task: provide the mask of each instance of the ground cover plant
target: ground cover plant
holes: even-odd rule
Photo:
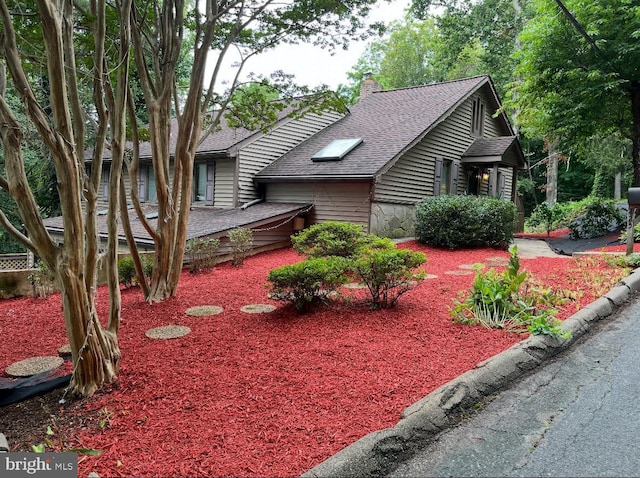
[[[58,405],[62,391],[1,409],[0,430],[6,434],[13,450],[28,450],[49,440],[55,449],[83,448],[102,451],[101,455],[83,457],[78,469],[82,477],[95,470],[101,476],[297,476],[366,434],[395,424],[404,408],[446,382],[527,336],[453,322],[449,312],[454,297],[471,286],[474,276],[472,263],[506,264],[509,252],[491,249],[441,250],[410,242],[399,247],[426,253],[425,280],[404,295],[395,308],[371,310],[365,299],[367,290],[343,288],[342,293],[354,295],[349,304],[336,303],[299,316],[294,308],[268,298],[267,275],[272,269],[304,260],[292,248],[248,257],[241,268],[225,262],[209,272],[183,273],[178,296],[157,304],[144,303],[137,288],[124,289],[120,342],[122,365],[118,383],[90,398]],[[0,301],[0,336],[8,338],[0,349],[0,371],[11,363],[36,355],[53,355],[66,340],[59,293],[43,297]],[[521,268],[541,282],[572,290],[576,299],[557,309],[562,320],[599,296],[600,291],[614,284],[625,271],[598,259],[537,258],[521,260]],[[170,340],[153,340],[144,335],[148,329],[173,324],[191,328],[190,334]],[[186,310],[201,305],[219,305],[223,311],[214,315],[187,315]],[[273,312],[245,313],[239,309],[250,304],[276,305]],[[108,304],[105,290],[98,289],[98,310],[104,318]],[[41,421],[29,420],[40,409]],[[588,285],[595,280],[597,289]]]
[[[515,331],[527,331],[535,335],[544,334],[565,339],[571,338],[571,333],[561,330],[561,321],[555,317],[558,306],[565,304],[571,299],[572,291],[558,290],[556,286],[543,286],[529,278],[527,271],[521,271],[519,258],[516,245],[509,250],[510,257],[504,271],[499,273],[492,269],[484,271],[484,265],[478,264],[477,271],[470,291],[454,301],[451,314],[457,322]]]

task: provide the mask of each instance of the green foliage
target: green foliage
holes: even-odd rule
[[[55,281],[55,275],[44,262],[40,261],[36,264],[36,270],[32,273],[28,275],[28,279],[32,287],[34,297],[43,297],[53,292]]]
[[[364,233],[363,226],[354,223],[332,221],[309,226],[292,237],[293,246],[296,251],[311,258],[330,256],[349,257],[354,257],[361,253],[363,249],[371,247],[377,249],[394,247],[393,243],[387,239]]]
[[[268,279],[271,283],[271,298],[291,302],[296,308],[299,313],[307,312],[313,306],[324,301],[330,293],[349,280],[346,274],[348,267],[348,262],[345,258],[333,256],[309,259],[296,264],[288,265],[269,271]]]
[[[612,200],[601,198],[590,197],[575,204],[575,208],[570,217],[567,225],[570,231],[570,237],[574,239],[583,238],[590,238],[603,236],[616,229],[625,221],[625,216],[621,209],[616,206],[616,202]]]
[[[426,262],[426,258],[423,253],[410,251],[405,249],[381,249],[379,250],[369,250],[354,260],[351,267],[358,276],[361,282],[367,286],[372,298],[372,307],[376,309],[381,308],[394,307],[401,295],[414,288],[419,280],[424,279],[424,271],[414,272],[414,269]]]
[[[192,238],[187,241],[185,251],[190,260],[190,272],[197,272],[205,270],[210,270],[216,265],[217,252],[220,246],[220,240],[217,238]]]
[[[327,222],[309,227],[292,237],[294,248],[299,252],[307,255],[310,259],[301,263],[274,270],[269,274],[273,298],[292,302],[300,312],[306,312],[312,305],[324,302],[329,294],[352,277],[366,285],[371,295],[371,306],[376,309],[395,306],[401,295],[414,288],[418,281],[425,277],[422,271],[414,272],[414,269],[426,261],[424,254],[407,250],[398,250],[390,239],[364,233],[361,226],[353,223]]]
[[[554,307],[565,303],[567,299],[562,295],[538,286],[527,283],[527,272],[520,272],[520,266],[515,245],[510,251],[510,262],[501,275],[492,269],[486,272],[478,271],[474,279],[469,295],[461,300],[454,299],[451,313],[456,322],[474,325],[479,324],[489,328],[499,328],[519,332],[527,330],[533,334],[545,334],[560,338],[570,338],[569,334],[562,331],[557,320],[553,316],[556,312]]]
[[[638,108],[640,87],[637,81],[636,65],[640,62],[640,51],[637,47],[640,24],[640,6],[633,0],[573,2],[567,5],[573,17],[584,28],[581,33],[564,13],[560,12],[555,2],[537,0],[531,3],[535,8],[535,16],[528,22],[520,36],[521,49],[515,56],[518,63],[515,73],[517,80],[510,89],[507,104],[518,112],[517,122],[523,131],[536,135],[558,137],[562,151],[576,151],[580,144],[597,135],[604,137],[613,132],[637,142],[638,130],[632,132],[633,112]],[[640,163],[636,157],[633,162],[636,169]]]
[[[228,235],[232,254],[232,264],[235,266],[241,266],[248,254],[253,248],[253,233],[251,229],[241,228],[236,228],[229,231]]]
[[[136,284],[137,280],[134,262],[131,256],[124,256],[117,261],[119,283],[128,288]],[[147,278],[151,277],[154,263],[153,259],[150,256],[144,255],[141,258],[141,262],[144,274]]]
[[[627,255],[616,255],[608,257],[607,260],[608,264],[618,267],[630,268],[634,269],[640,267],[640,253],[634,253]]]
[[[633,241],[636,242],[640,242],[640,223],[634,225],[633,232]],[[625,243],[626,243],[627,239],[627,231],[628,230],[624,229],[621,231],[620,238],[620,242]]]
[[[526,222],[526,227],[534,229],[541,226],[547,233],[564,226],[568,227],[570,231],[570,237],[574,239],[583,238],[589,238],[603,236],[616,229],[626,220],[624,210],[616,206],[616,202],[606,198],[588,197],[580,201],[557,203],[550,207],[547,203],[543,203],[536,207]]]
[[[544,315],[540,315],[532,318],[530,322],[527,325],[527,330],[533,335],[547,335],[565,340],[571,339],[571,331],[566,331],[562,329],[561,324],[562,322],[556,319]]]
[[[505,200],[479,196],[447,195],[426,198],[417,205],[415,225],[416,229],[416,236],[419,242],[438,247],[446,247],[452,249],[464,247],[483,247],[487,246],[506,249],[511,241],[515,230],[516,206],[512,202]]]
[[[135,268],[133,259],[129,256],[121,257],[117,262],[118,274],[119,282],[127,288],[133,286],[133,280],[136,276]]]
[[[515,40],[530,13],[526,7],[527,2],[508,0],[444,0],[438,2],[442,12],[436,20],[441,46],[437,56],[438,62],[447,73],[447,79],[454,79],[482,74],[491,74],[499,94],[502,97],[512,76],[515,61],[510,57],[518,45]],[[429,6],[436,2],[419,0],[412,2],[412,11],[421,18],[427,18],[430,13]]]
[[[547,202],[543,202],[534,209],[531,215],[527,220],[525,224],[527,228],[534,228],[542,227],[548,234],[552,231],[562,226],[566,219],[567,209],[562,203],[556,203],[551,207]]]

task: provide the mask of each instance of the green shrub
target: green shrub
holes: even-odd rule
[[[455,299],[451,312],[456,322],[475,325],[479,324],[489,328],[499,328],[518,332],[529,331],[532,335],[545,334],[560,338],[570,338],[570,333],[562,331],[560,321],[555,318],[555,306],[565,303],[567,299],[562,294],[558,294],[548,288],[526,283],[527,277],[526,272],[521,272],[515,245],[510,251],[510,261],[503,274],[498,274],[493,268],[486,272],[478,271],[474,279],[469,295],[461,300]]]
[[[426,198],[417,205],[415,218],[416,236],[419,242],[438,247],[446,247],[452,249],[464,247],[493,247],[505,249],[512,240],[515,229],[516,209],[515,204],[507,200],[478,196],[452,195],[443,195]]]
[[[195,272],[212,269],[215,266],[217,257],[217,252],[220,246],[220,240],[216,238],[192,238],[187,241],[185,249],[185,253],[189,256],[190,262],[190,271]]]
[[[131,256],[126,256],[118,259],[117,263],[119,282],[128,288],[137,283],[137,280],[134,262]],[[146,254],[141,257],[141,263],[144,273],[147,278],[150,278],[153,271],[154,260]]]
[[[152,274],[155,261],[151,256],[147,255],[142,255],[141,258],[142,267],[144,272],[147,277],[151,277]]]
[[[525,224],[527,228],[532,229],[543,228],[546,233],[550,235],[550,232],[559,228],[564,225],[567,213],[567,207],[561,203],[557,203],[551,206],[546,202],[544,202],[536,206],[531,215],[527,220]]]
[[[346,222],[331,221],[313,225],[292,236],[292,244],[296,251],[310,258],[314,258],[330,256],[349,257],[355,257],[365,248],[369,246],[379,248],[392,247],[392,243],[389,239],[385,239],[365,233],[362,225]]]
[[[327,257],[325,258],[316,258],[274,269],[269,272],[268,279],[271,283],[271,298],[290,302],[294,305],[299,313],[307,312],[312,306],[325,300],[328,295],[349,280],[346,274],[348,267],[348,261],[340,257]]]
[[[119,259],[117,263],[119,282],[127,288],[133,286],[133,280],[136,276],[136,273],[133,259],[129,256],[126,256]]]
[[[616,201],[600,198],[586,198],[578,203],[576,208],[569,220],[567,225],[570,231],[570,237],[573,239],[598,237],[606,235],[620,226],[625,220],[625,215],[616,205]]]
[[[248,254],[253,248],[253,231],[245,228],[236,228],[229,231],[228,235],[232,254],[232,264],[235,266],[241,266]]]
[[[372,249],[355,259],[351,266],[362,282],[367,286],[372,298],[372,307],[377,309],[391,307],[395,305],[401,295],[415,287],[418,281],[424,279],[424,271],[414,272],[415,268],[425,263],[426,259],[423,253],[400,249],[391,250],[387,249]]]

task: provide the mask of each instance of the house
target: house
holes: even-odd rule
[[[248,227],[254,229],[254,243],[259,249],[285,244],[293,232],[301,227],[303,218],[307,224],[332,220],[349,221],[362,224],[367,231],[389,237],[411,236],[414,232],[414,206],[426,196],[445,194],[474,194],[515,199],[516,171],[525,165],[523,152],[488,75],[383,92],[373,79],[367,78],[363,83],[359,102],[344,113],[331,112],[281,117],[269,131],[252,131],[223,124],[220,130],[206,138],[198,148],[194,172],[193,202],[187,237],[222,237],[233,227]],[[148,144],[142,144],[138,193],[152,218],[155,189]],[[143,227],[133,227],[136,240],[145,250],[153,247]],[[59,232],[55,218],[46,221],[51,232]],[[108,190],[105,186],[101,200],[106,201]],[[108,169],[102,174],[107,185]]]
[[[228,247],[226,232],[236,227],[247,227],[253,230],[254,251],[260,251],[288,244],[290,236],[302,226],[301,219],[313,205],[298,201],[267,204],[260,199],[263,195],[253,178],[262,168],[313,135],[342,117],[340,113],[329,111],[320,114],[314,113],[289,115],[293,107],[280,111],[277,122],[267,131],[251,131],[244,128],[232,128],[223,119],[219,129],[213,134],[206,136],[198,147],[194,167],[193,192],[187,238],[202,237],[220,237],[222,254]],[[150,220],[157,218],[155,180],[151,160],[151,148],[149,143],[141,143],[139,147],[140,165],[137,179],[139,198],[146,216]],[[102,184],[99,192],[97,225],[103,249],[107,242],[106,212],[108,207],[110,156],[106,150],[101,178]],[[142,251],[154,250],[153,242],[133,209],[129,207],[130,225],[136,242]],[[62,240],[62,217],[45,219],[45,225],[55,239]],[[125,253],[128,249],[124,233],[120,232],[120,250]],[[173,127],[169,147],[175,150],[177,127]],[[130,190],[131,184],[128,175],[124,173],[125,189]],[[89,168],[92,155],[90,150],[84,157]],[[173,177],[173,163],[169,172],[171,181]]]
[[[265,192],[266,203],[301,202],[315,204],[309,222],[341,220],[362,224],[369,232],[388,237],[412,236],[414,232],[414,205],[428,195],[463,194],[487,195],[515,200],[516,170],[525,166],[524,156],[516,136],[506,116],[500,109],[501,104],[488,75],[422,86],[384,91],[369,77],[362,85],[360,101],[344,116],[261,169],[255,176],[255,181]]]

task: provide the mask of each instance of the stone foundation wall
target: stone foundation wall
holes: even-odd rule
[[[384,203],[372,203],[371,208],[370,232],[383,237],[397,238],[406,237],[415,237],[414,209],[416,208],[412,205],[403,205]]]

